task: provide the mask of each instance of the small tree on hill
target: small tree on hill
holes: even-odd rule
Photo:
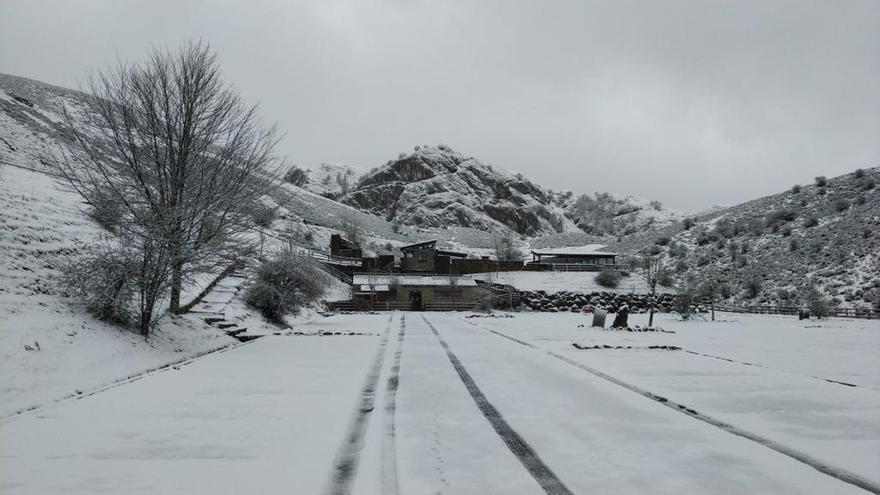
[[[829,312],[829,305],[828,301],[819,290],[812,279],[811,279],[808,285],[805,297],[806,304],[812,315],[818,318],[823,318],[827,316]]]
[[[512,229],[507,228],[500,232],[496,232],[493,236],[494,251],[498,260],[503,261],[518,260],[522,259],[523,255],[518,248],[516,244],[516,236]]]
[[[644,272],[647,287],[651,296],[652,300],[649,306],[649,321],[648,326],[653,328],[654,308],[656,297],[656,290],[660,279],[664,272],[662,262],[661,256],[657,255],[649,255],[643,257],[641,261],[642,268]]]

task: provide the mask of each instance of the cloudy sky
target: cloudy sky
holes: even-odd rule
[[[861,167],[880,166],[880,0],[859,0],[529,1],[382,0],[334,1],[80,1],[0,0],[0,71],[73,87],[89,72],[119,57],[138,60],[154,45],[175,45],[189,39],[203,38],[220,52],[225,75],[249,101],[260,102],[264,119],[278,123],[287,134],[279,151],[293,162],[312,167],[327,160],[371,168],[418,144],[444,144],[497,166],[524,174],[546,187],[586,192],[605,190],[658,199],[672,207],[695,211],[716,204],[733,204],[811,180],[816,175],[834,176]]]

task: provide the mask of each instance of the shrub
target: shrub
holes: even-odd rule
[[[392,222],[391,227],[393,232],[395,233],[399,233],[401,229],[401,225],[400,220],[396,219]]]
[[[655,244],[650,246],[646,249],[646,253],[651,256],[657,255],[663,252],[663,249],[659,246]]]
[[[250,213],[255,224],[264,228],[270,228],[277,216],[277,209],[266,205],[257,205]]]
[[[818,187],[822,188],[826,186],[827,184],[827,178],[824,176],[818,176],[816,177],[815,178],[815,183]]]
[[[792,185],[791,191],[793,194],[797,194],[801,192],[801,186],[797,184],[796,183],[793,187]]]
[[[867,177],[862,182],[861,190],[864,191],[868,191],[874,188],[875,186],[875,182],[873,178]]]
[[[621,274],[618,271],[610,269],[605,269],[596,275],[595,278],[596,283],[603,287],[610,288],[616,288],[619,284],[621,278]]]
[[[842,198],[837,198],[832,203],[832,207],[835,211],[840,212],[844,211],[849,208],[850,204],[847,200]]]
[[[664,271],[658,278],[658,283],[663,287],[670,288],[674,286],[675,282],[673,278],[670,273]]]
[[[680,315],[683,320],[687,320],[693,317],[695,312],[694,307],[695,299],[690,289],[684,289],[674,296],[672,307],[672,311]]]
[[[306,231],[303,236],[304,241],[309,244],[313,243],[314,237],[314,233],[311,231]]]
[[[861,194],[857,196],[854,201],[854,204],[858,205],[862,205],[865,204],[866,200],[865,196]]]
[[[798,215],[798,212],[794,210],[789,208],[784,209],[776,210],[767,215],[766,219],[766,223],[774,226],[783,223],[790,222],[796,219]]]
[[[87,310],[98,319],[124,325],[130,324],[136,319],[131,303],[136,294],[135,275],[137,268],[136,258],[127,249],[116,244],[106,243],[99,243],[88,250],[84,256],[71,262],[62,269],[63,275],[62,282],[68,294],[85,304]]]
[[[662,210],[662,203],[659,201],[654,200],[649,202],[650,206],[655,210],[658,211]]]
[[[660,246],[668,246],[671,240],[670,237],[666,236],[661,236],[655,240],[655,244],[656,244]]]
[[[782,228],[780,232],[780,233],[783,237],[787,237],[791,235],[792,231],[791,227],[789,226],[785,226],[787,227]]]
[[[818,225],[818,218],[814,215],[810,215],[804,219],[804,227],[810,228],[815,226]]]
[[[817,190],[817,195],[822,196],[823,196],[827,194],[827,190],[823,187],[819,187]]]
[[[296,186],[303,186],[308,180],[308,176],[306,172],[296,166],[291,166],[287,171],[284,176],[284,181],[285,181]]]
[[[692,218],[688,217],[682,220],[682,226],[684,230],[688,230],[694,226],[695,222],[696,221]]]
[[[751,298],[755,298],[761,291],[763,282],[759,275],[754,275],[746,279],[744,283],[744,288],[746,292],[747,297]]]
[[[682,273],[688,270],[688,264],[683,260],[679,260],[676,265],[674,270],[678,273]]]
[[[829,305],[828,300],[824,297],[822,295],[814,284],[810,283],[807,293],[806,298],[807,305],[810,311],[811,315],[820,318],[828,316],[829,310]]]
[[[283,323],[285,315],[297,312],[300,308],[317,301],[324,294],[327,284],[327,275],[320,270],[311,259],[297,254],[288,249],[284,249],[269,260],[262,263],[256,270],[254,283],[248,290],[246,297],[248,304],[260,310],[264,317],[276,323]]]
[[[858,179],[860,179],[864,177],[865,175],[865,170],[861,168],[859,168],[854,171],[854,177]]]

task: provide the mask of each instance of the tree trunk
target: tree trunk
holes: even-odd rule
[[[649,319],[648,328],[653,327],[654,310],[653,305],[649,308]]]
[[[715,310],[714,299],[710,301],[711,313],[711,321],[715,321]]]
[[[170,291],[169,311],[173,314],[176,314],[180,312],[180,300],[182,289],[182,283],[183,261],[175,261],[172,268]]]

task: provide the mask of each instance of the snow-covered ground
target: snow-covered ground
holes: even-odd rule
[[[852,482],[877,490],[880,446],[880,363],[875,359],[880,346],[879,322],[839,320],[800,322],[792,318],[723,314],[717,322],[682,322],[663,314],[657,320],[669,333],[612,332],[589,328],[588,317],[576,314],[517,313],[511,318],[465,318],[465,313],[380,313],[337,315],[301,324],[293,331],[326,336],[275,335],[79,400],[50,406],[0,423],[0,490],[18,493],[238,493],[525,493],[866,493]],[[632,349],[576,350],[572,344],[626,346]],[[684,350],[647,349],[651,345],[674,345]],[[644,324],[642,315],[632,315],[633,323]]]

